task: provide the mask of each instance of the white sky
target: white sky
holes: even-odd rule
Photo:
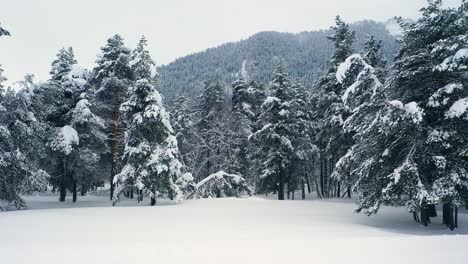
[[[39,80],[47,80],[51,62],[59,49],[64,46],[72,46],[80,65],[92,69],[99,48],[105,44],[106,39],[116,33],[123,36],[128,47],[133,48],[142,34],[148,39],[150,52],[159,64],[165,64],[179,57],[227,42],[244,39],[257,32],[268,30],[296,32],[327,28],[333,24],[334,17],[339,14],[348,22],[366,19],[382,21],[397,15],[409,18],[417,18],[419,9],[425,5],[426,0],[228,0],[59,0],[0,0],[0,23],[12,33],[12,37],[0,37],[0,62],[10,83],[20,79],[27,73],[34,73]],[[446,5],[458,6],[461,0],[445,0]]]

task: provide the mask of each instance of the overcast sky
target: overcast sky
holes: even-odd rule
[[[334,17],[338,14],[349,22],[365,19],[384,21],[393,16],[417,18],[419,9],[425,5],[426,0],[228,0],[76,0],[0,0],[0,23],[11,32],[12,37],[0,37],[0,61],[10,83],[20,79],[27,73],[34,73],[40,81],[48,79],[50,64],[58,50],[64,46],[73,46],[79,65],[92,68],[99,49],[109,37],[116,33],[123,36],[127,45],[132,48],[143,33],[148,40],[150,52],[159,64],[165,64],[179,57],[227,42],[244,39],[257,32],[268,30],[296,32],[327,28],[333,24]],[[462,0],[445,0],[446,5],[457,6]]]

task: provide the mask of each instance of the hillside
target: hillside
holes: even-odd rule
[[[215,74],[219,74],[225,83],[229,84],[242,72],[247,75],[249,79],[253,79],[265,84],[270,80],[275,56],[284,60],[291,75],[300,78],[309,89],[314,82],[325,70],[332,50],[332,45],[325,37],[331,34],[331,30],[321,30],[298,33],[298,34],[274,32],[260,32],[244,40],[232,43],[227,43],[220,46],[180,58],[169,64],[160,67],[159,71],[161,75],[161,88],[166,100],[170,104],[175,95],[182,92],[190,97],[196,96],[202,87],[203,81],[209,78]],[[372,35],[383,42],[383,56],[391,62],[397,50],[397,42],[387,29],[386,24],[367,20],[354,23],[350,27],[356,31],[357,39],[355,46],[356,51],[361,50],[368,36]]]

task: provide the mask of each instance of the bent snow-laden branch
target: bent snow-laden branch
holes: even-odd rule
[[[187,199],[195,198],[224,197],[239,197],[245,193],[252,196],[252,191],[247,182],[242,176],[235,174],[230,174],[223,171],[219,171],[213,174],[212,174],[205,178],[195,185],[195,190],[192,194],[187,197]]]

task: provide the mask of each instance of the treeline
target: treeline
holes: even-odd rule
[[[288,67],[288,72],[291,77],[297,78],[310,90],[316,82],[327,70],[329,57],[333,49],[332,43],[325,38],[333,33],[332,29],[321,30],[302,32],[297,34],[277,32],[259,32],[244,40],[232,43],[228,43],[177,59],[169,64],[158,67],[161,77],[161,92],[165,97],[166,103],[171,106],[177,94],[182,95],[190,99],[195,99],[202,91],[204,81],[213,77],[213,73],[218,73],[220,81],[229,85],[241,76],[240,71],[246,73],[249,78],[266,87],[273,77],[273,72],[275,68],[274,57],[280,57]],[[382,41],[382,57],[391,63],[398,49],[398,44],[395,38],[387,31],[386,24],[369,20],[365,20],[349,24],[349,28],[356,31],[356,40],[353,45],[354,50],[362,50],[367,39],[371,35]]]
[[[0,149],[0,199],[24,208],[22,194],[45,189],[48,184],[60,192],[60,200],[64,201],[67,189],[72,191],[74,201],[79,190],[83,193],[105,183],[110,185],[110,197],[115,204],[121,194],[133,197],[136,190],[139,202],[144,195],[150,197],[152,206],[162,196],[177,200],[185,193],[191,196],[216,197],[237,195],[241,192],[264,194],[274,193],[279,200],[294,199],[298,192],[303,200],[307,193],[314,192],[320,198],[358,196],[358,212],[377,213],[381,205],[404,206],[412,213],[416,221],[426,225],[437,215],[435,205],[443,205],[443,222],[452,229],[457,226],[457,209],[468,204],[468,74],[468,5],[464,0],[459,8],[443,8],[441,1],[430,1],[417,21],[398,20],[404,31],[399,52],[390,66],[382,54],[382,42],[373,36],[368,37],[362,50],[355,51],[356,32],[338,16],[328,38],[334,49],[327,68],[311,90],[306,89],[300,79],[291,77],[282,59],[276,59],[270,85],[262,85],[243,68],[234,83],[226,84],[219,73],[214,73],[205,82],[198,98],[186,98],[182,92],[176,98],[169,114],[164,107],[155,65],[146,48],[146,41],[143,37],[135,50],[130,51],[118,35],[111,38],[102,49],[93,71],[78,69],[72,49],[61,49],[52,65],[51,79],[44,83],[34,84],[30,75],[17,84],[22,88],[16,93],[10,89],[0,97]],[[201,187],[210,180],[214,184]]]
[[[110,197],[115,204],[122,193],[133,197],[133,191],[137,189],[139,201],[145,196],[150,197],[153,206],[158,196],[165,196],[178,200],[182,198],[182,191],[191,180],[191,175],[179,160],[177,144],[169,119],[169,115],[165,110],[159,90],[158,76],[153,62],[146,48],[146,40],[143,36],[136,49],[132,51],[125,47],[122,38],[116,34],[102,47],[95,67],[91,72],[77,66],[72,48],[61,49],[52,63],[49,82],[34,83],[32,75],[26,76],[24,80],[16,83],[17,92],[10,87],[0,97],[1,146],[0,161],[0,199],[19,208],[26,207],[21,195],[35,191],[44,191],[49,186],[59,193],[59,201],[65,201],[67,190],[72,191],[74,203],[80,191],[82,196],[87,192],[107,183],[110,187]]]
[[[467,62],[468,33],[467,6],[465,2],[457,9],[443,8],[441,1],[430,1],[428,7],[422,9],[422,17],[415,22],[399,20],[405,32],[394,64],[387,67],[381,51],[382,43],[372,36],[367,40],[361,53],[354,52],[355,32],[337,16],[332,35],[328,37],[334,47],[328,69],[309,93],[301,82],[289,76],[283,64],[278,60],[270,85],[263,87],[245,73],[229,87],[223,84],[219,75],[207,81],[199,98],[192,101],[179,94],[173,108],[173,122],[184,162],[193,172],[195,179],[199,180],[220,169],[245,176],[258,194],[276,193],[279,199],[293,199],[298,190],[303,200],[306,193],[314,191],[319,198],[358,196],[358,212],[363,211],[367,214],[377,213],[381,205],[404,206],[413,214],[416,221],[427,225],[436,214],[435,205],[443,204],[443,220],[452,230],[457,224],[457,207],[467,206],[468,116]]]

